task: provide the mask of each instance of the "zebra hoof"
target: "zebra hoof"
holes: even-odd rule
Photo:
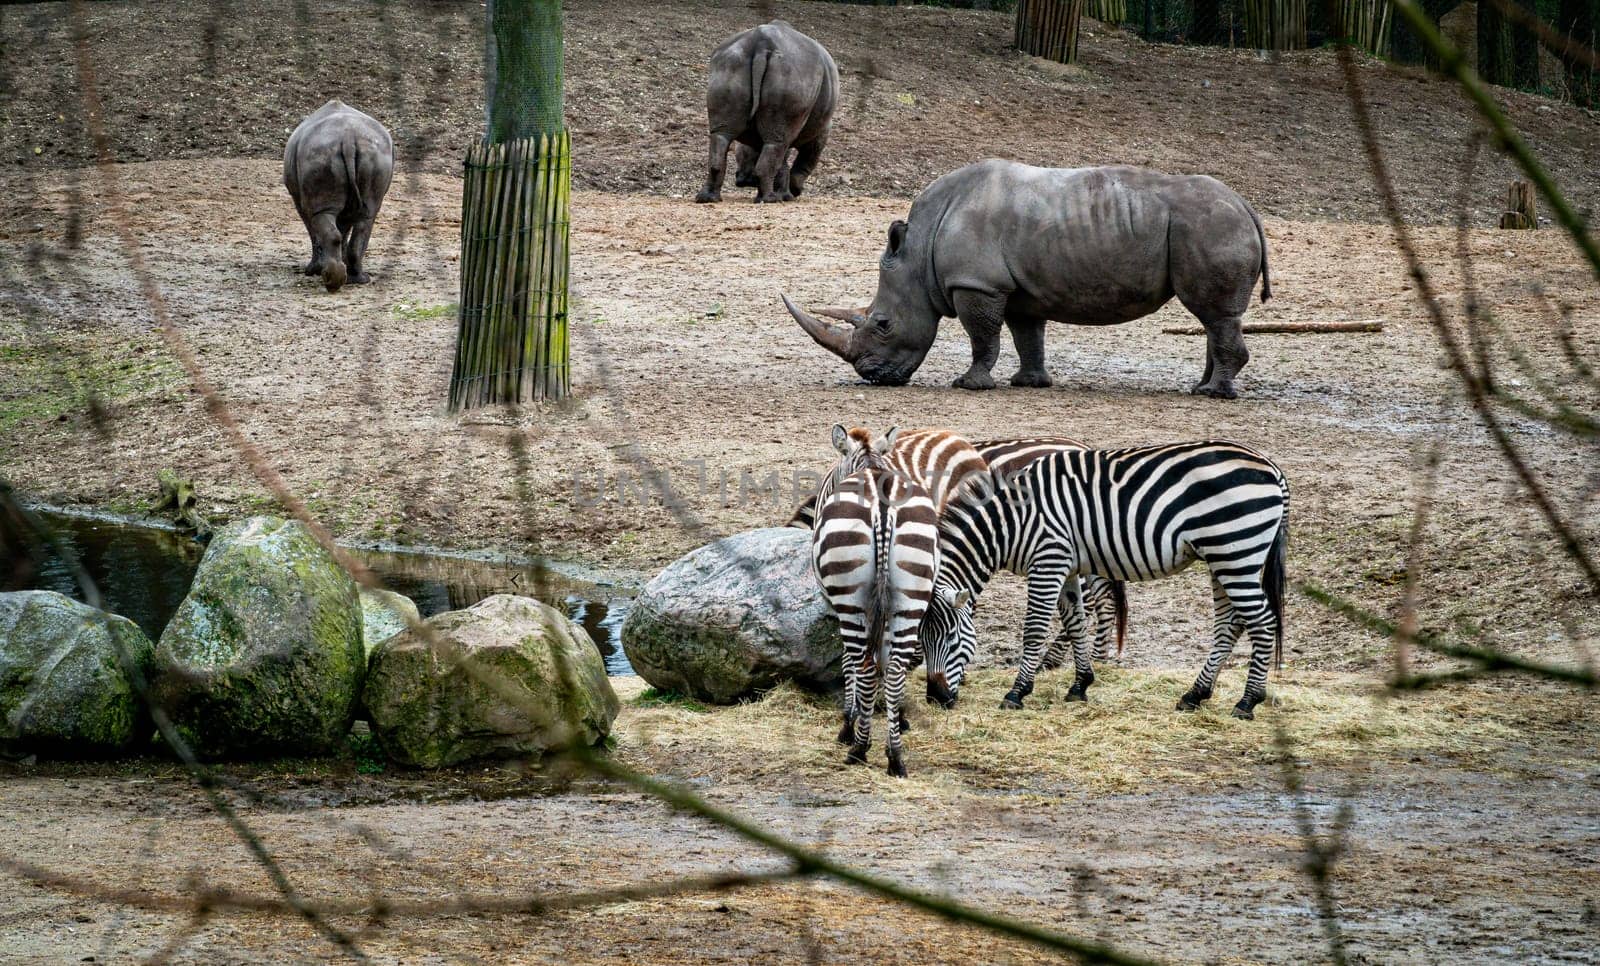
[[[1073,688],[1066,695],[1065,700],[1069,702],[1082,702],[1087,703],[1087,696],[1086,691]]]
[[[1253,709],[1242,701],[1231,712],[1231,716],[1243,720],[1254,720]]]
[[[904,734],[912,730],[909,720],[903,712],[899,715],[898,726],[899,733]]]
[[[903,778],[907,777],[908,773],[901,756],[893,753],[889,754],[887,772],[891,777]]]
[[[1178,701],[1174,709],[1179,712],[1192,713],[1200,710],[1201,706],[1200,702],[1185,696]]]
[[[1004,710],[1019,710],[1023,708],[1023,696],[1014,691],[1005,695],[999,707]]]
[[[847,717],[840,731],[836,737],[836,741],[840,744],[847,745],[853,744],[854,740],[854,731],[853,722]]]
[[[867,761],[867,753],[871,744],[857,744],[852,746],[844,762],[848,765],[864,765]]]

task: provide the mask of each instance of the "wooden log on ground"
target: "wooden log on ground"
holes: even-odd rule
[[[1367,333],[1383,331],[1384,323],[1380,318],[1370,320],[1330,322],[1294,322],[1244,323],[1241,330],[1246,334],[1313,334],[1336,333]],[[1164,326],[1161,331],[1165,334],[1188,335],[1203,335],[1206,329],[1198,325]]]
[[[1499,227],[1503,229],[1532,229],[1537,227],[1536,198],[1533,185],[1525,180],[1517,180],[1512,182],[1508,192],[1506,207],[1500,218]]]

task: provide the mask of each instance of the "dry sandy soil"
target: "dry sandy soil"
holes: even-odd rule
[[[5,9],[7,124],[19,163],[0,174],[0,238],[8,292],[0,310],[0,476],[39,500],[140,510],[163,466],[194,478],[207,511],[227,517],[271,508],[265,489],[225,440],[163,343],[113,227],[117,197],[180,334],[271,466],[342,536],[553,553],[636,580],[706,539],[787,517],[794,474],[827,466],[832,422],[951,426],[974,436],[1059,431],[1107,445],[1202,436],[1236,437],[1274,456],[1293,485],[1291,575],[1397,615],[1422,464],[1437,450],[1439,483],[1416,569],[1424,627],[1489,638],[1526,656],[1570,663],[1600,636],[1600,611],[1459,395],[1375,207],[1326,53],[1268,63],[1241,52],[1172,49],[1096,33],[1081,71],[1053,71],[1006,53],[1004,17],[777,3],[777,11],[830,43],[856,89],[811,195],[785,207],[686,204],[700,176],[699,79],[704,51],[755,13],[703,4],[577,4],[570,10],[569,108],[580,149],[574,210],[574,399],[539,411],[447,414],[460,182],[450,172],[475,125],[477,4],[392,5],[387,36],[355,5],[326,4],[327,32],[235,2],[217,29],[227,69],[205,70],[206,6],[100,3],[89,9],[118,157],[115,191],[93,170],[74,122],[60,5]],[[1203,575],[1134,587],[1126,676],[1086,718],[1043,696],[1027,720],[1050,748],[1034,772],[993,703],[1004,672],[991,671],[959,718],[918,711],[911,784],[835,767],[825,708],[760,705],[703,715],[628,705],[619,755],[879,871],[1167,959],[1301,962],[1322,943],[1270,746],[1274,716],[1299,737],[1317,728],[1318,711],[1290,699],[1248,727],[1211,714],[1175,723],[1166,710],[1210,631]],[[1115,159],[1218,174],[1265,212],[1276,296],[1249,321],[1385,320],[1382,334],[1254,338],[1237,402],[1186,396],[1201,367],[1201,340],[1159,331],[1187,319],[1177,305],[1126,327],[1049,333],[1053,388],[969,394],[947,388],[966,363],[967,341],[951,322],[910,387],[870,388],[810,343],[777,306],[779,288],[815,305],[859,305],[871,295],[884,229],[931,176],[988,153],[1063,164]],[[1301,754],[1320,828],[1349,788],[1358,818],[1335,879],[1357,957],[1372,961],[1594,959],[1600,830],[1595,712],[1559,688],[1478,684],[1406,700],[1406,726],[1345,723]],[[433,776],[358,776],[343,765],[288,763],[229,771],[266,799],[244,810],[314,895],[492,893],[602,886],[675,872],[760,866],[756,851],[625,791],[590,785],[546,795],[495,768]],[[829,887],[787,885],[640,903],[535,923],[505,916],[393,923],[367,939],[383,961],[652,961],[841,960],[1031,959],[1033,954]],[[119,884],[176,892],[193,868],[212,882],[266,888],[171,766],[141,760],[120,766],[9,766],[0,775],[0,851]],[[281,131],[329,93],[364,103],[389,101],[407,156],[373,240],[373,285],[329,295],[294,271],[306,244],[276,173]],[[1445,86],[1374,63],[1365,66],[1384,125],[1424,256],[1454,318],[1464,290],[1450,227],[1467,114]],[[1571,308],[1579,351],[1600,355],[1600,301],[1591,277],[1557,231],[1468,234],[1480,292],[1541,372],[1567,372],[1539,288]],[[0,879],[0,958],[39,961],[148,954],[176,932],[182,917],[133,913]],[[1297,595],[1290,601],[1287,687],[1357,700],[1389,661],[1384,642]],[[1515,94],[1502,98],[1582,206],[1595,204],[1598,125],[1589,115]],[[1591,547],[1597,535],[1595,449],[1508,413],[1514,437]],[[208,925],[182,955],[206,963],[332,956],[293,926],[234,916]],[[988,665],[1014,657],[1021,594],[1009,578],[986,594],[980,615]],[[411,68],[385,80],[331,50],[329,34],[391,43]],[[1485,156],[1471,194],[1474,224],[1486,225],[1509,169]],[[666,471],[682,509],[634,496],[641,465]],[[1128,760],[1105,765],[1104,721],[1142,728]],[[378,829],[396,848],[384,858],[357,841],[353,824]],[[1508,386],[1534,391],[1499,349]]]

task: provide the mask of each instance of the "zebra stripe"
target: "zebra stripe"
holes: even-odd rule
[[[952,503],[941,521],[942,571],[923,634],[930,675],[941,672],[957,683],[972,648],[961,640],[971,633],[970,613],[955,601],[962,592],[975,598],[999,568],[1026,575],[1029,599],[1022,666],[1002,706],[1021,707],[1042,664],[1052,609],[1058,610],[1072,642],[1076,679],[1068,697],[1084,699],[1093,675],[1078,582],[1068,578],[1089,573],[1116,580],[1151,580],[1175,574],[1197,560],[1206,564],[1212,577],[1215,632],[1213,647],[1194,685],[1178,704],[1189,711],[1211,696],[1217,674],[1240,634],[1248,632],[1254,648],[1245,693],[1233,713],[1248,719],[1265,694],[1268,659],[1276,652],[1281,662],[1283,603],[1289,495],[1287,481],[1274,463],[1247,447],[1224,441],[1197,442],[1113,450],[1064,450],[1038,459],[1003,481],[989,499]]]

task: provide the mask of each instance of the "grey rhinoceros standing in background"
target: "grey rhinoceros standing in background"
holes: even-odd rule
[[[377,120],[337,100],[330,100],[298,125],[289,138],[284,154],[284,182],[311,239],[313,256],[303,271],[308,275],[320,275],[328,291],[336,291],[347,282],[362,284],[371,280],[363,267],[371,229],[392,179],[394,164],[392,138]]]
[[[734,142],[739,145],[736,185],[758,185],[757,202],[788,201],[800,195],[827,142],[832,115],[837,103],[839,82],[837,66],[823,46],[780,19],[738,34],[721,45],[711,56],[707,101],[709,124],[709,168],[706,183],[694,200],[703,203],[720,201],[728,149]],[[792,167],[788,164],[790,149],[797,149]]]
[[[1049,320],[1079,325],[1110,325],[1134,320],[1157,311],[1174,296],[1203,323],[1207,336],[1207,362],[1194,394],[1235,398],[1233,381],[1248,359],[1240,325],[1259,275],[1263,302],[1271,296],[1266,239],[1258,215],[1238,194],[1212,177],[1172,175],[1125,166],[1066,169],[1039,168],[1003,160],[986,160],[938,178],[914,200],[908,221],[894,221],[881,259],[878,290],[869,309],[851,314],[848,326],[819,321],[784,296],[788,311],[817,342],[846,360],[869,382],[894,385],[907,383],[932,346],[941,317],[957,316],[971,338],[973,362],[953,385],[969,389],[991,389],[1002,327],[1009,326],[1021,361],[1012,386],[1050,386],[1044,360],[1044,327]]]

